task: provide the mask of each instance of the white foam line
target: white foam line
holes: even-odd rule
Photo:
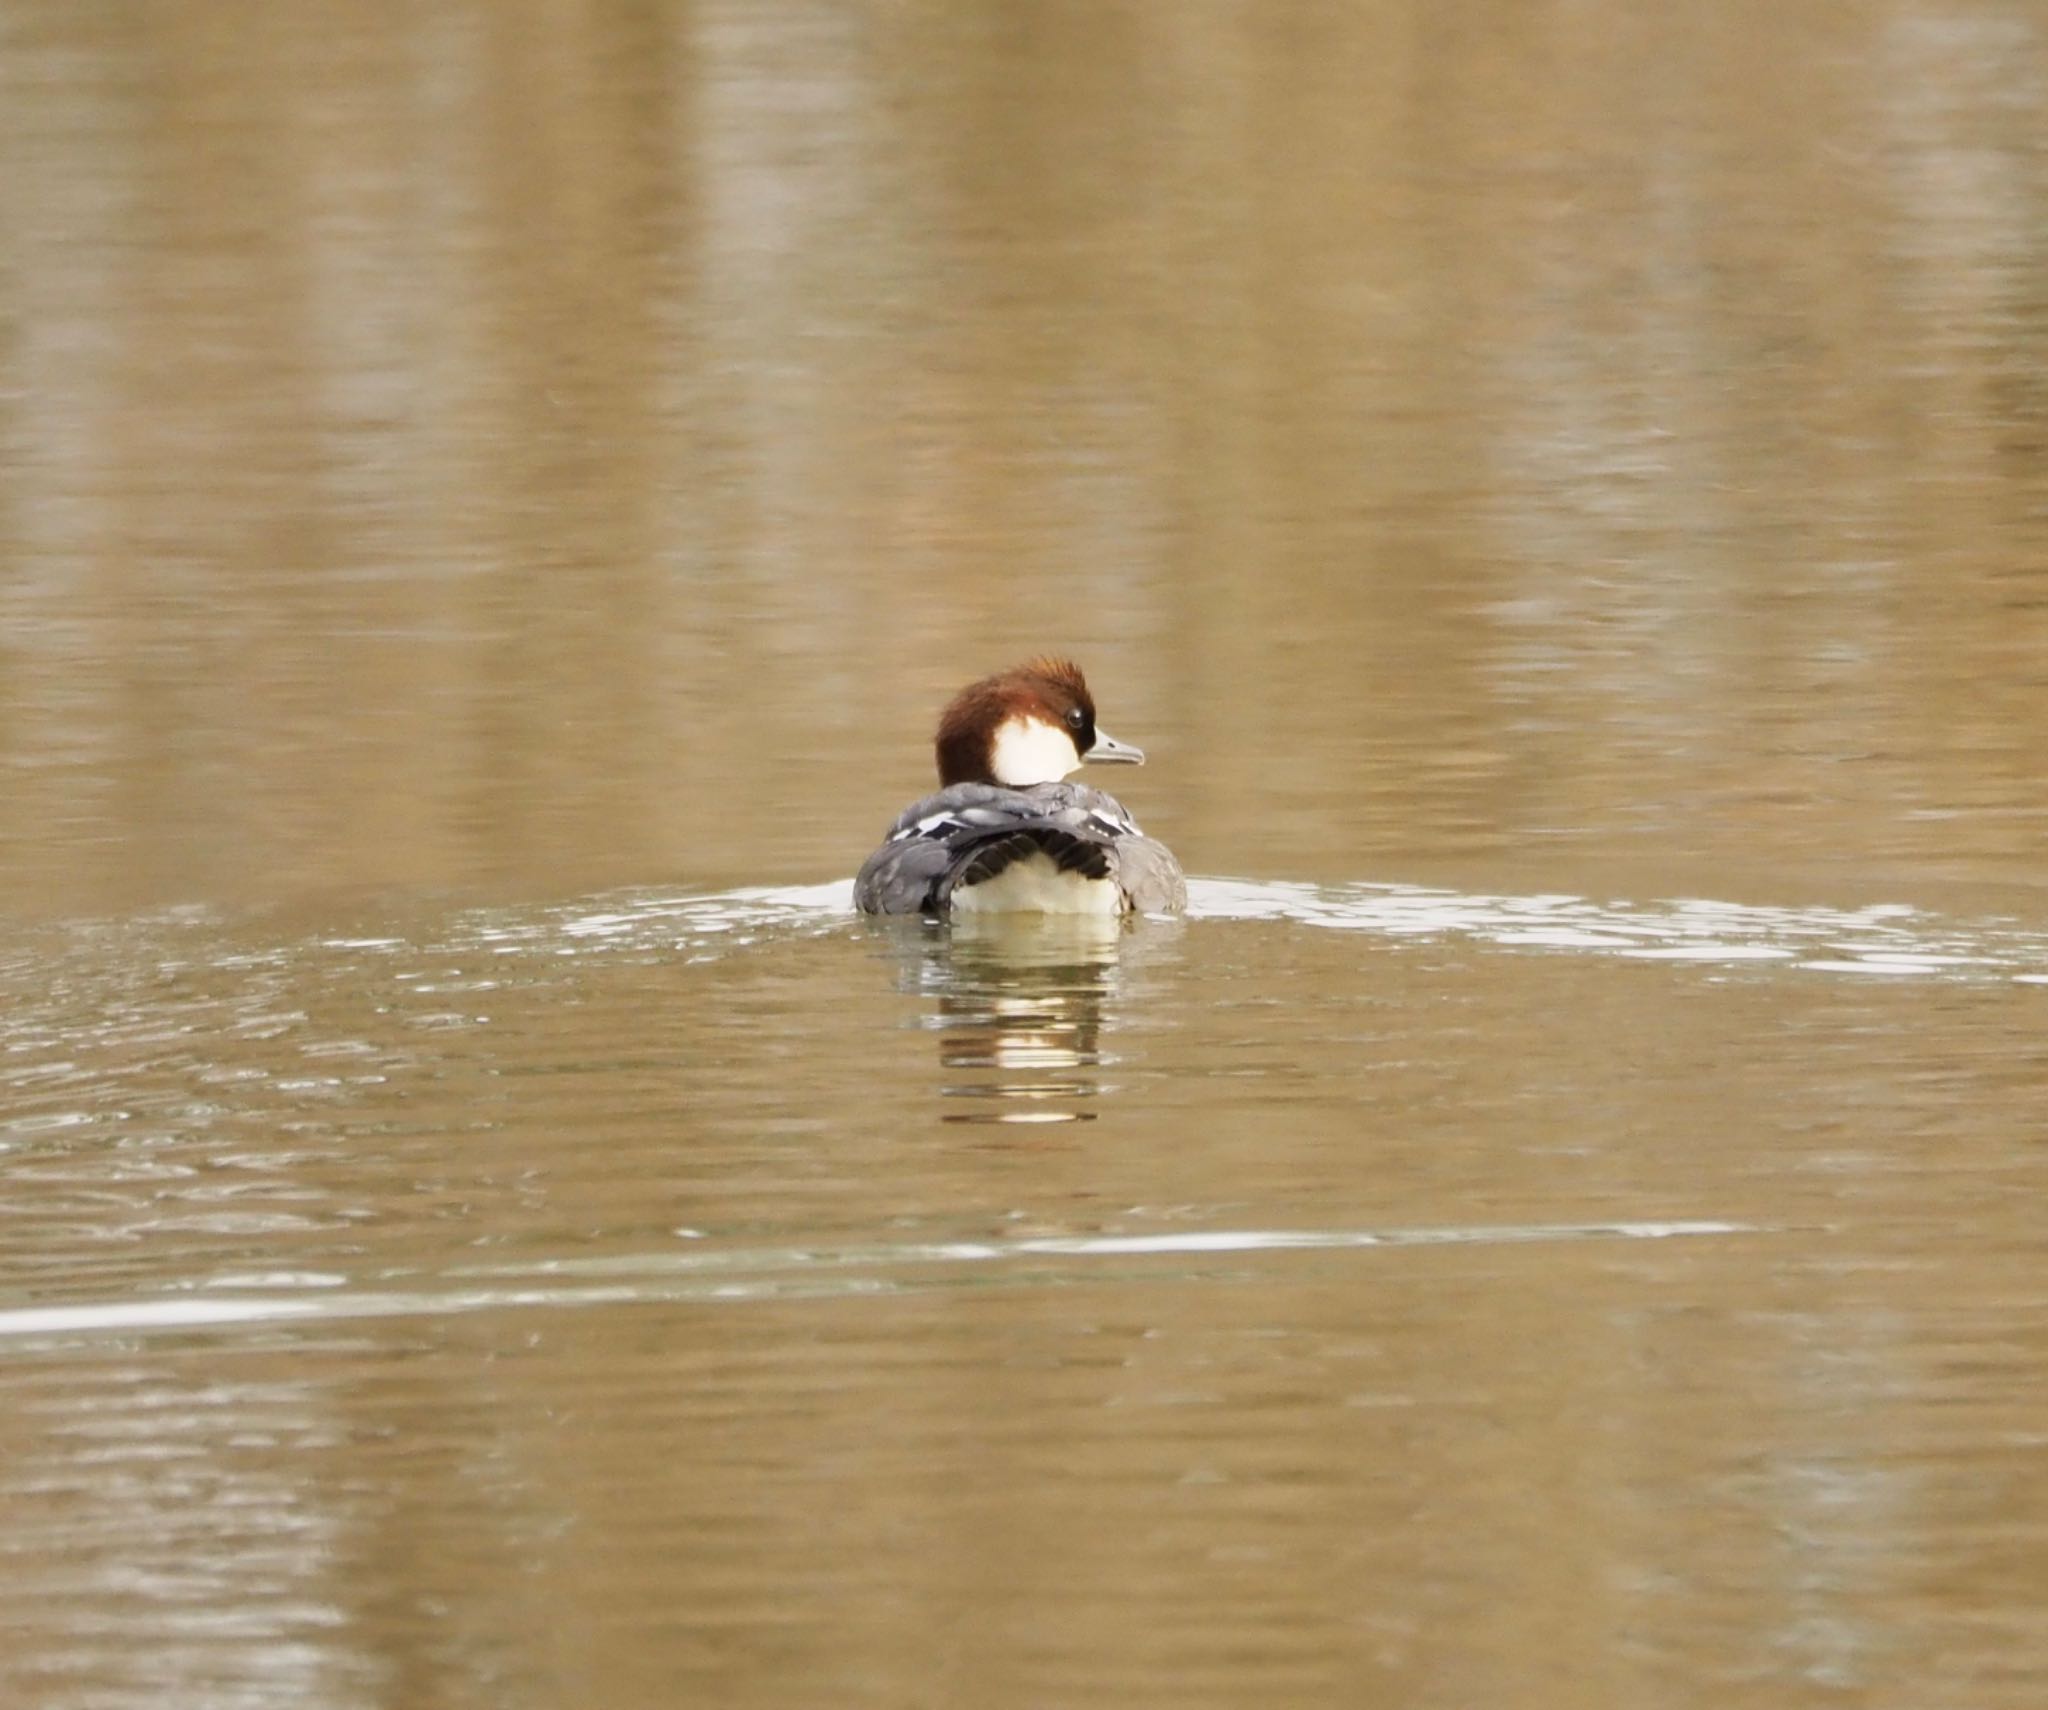
[[[1137,1254],[1331,1250],[1426,1245],[1471,1245],[1597,1239],[1650,1239],[1763,1232],[1754,1226],[1698,1220],[1571,1225],[1508,1225],[1479,1228],[1405,1229],[1378,1231],[1222,1231],[1127,1237],[1034,1238],[1011,1243],[1010,1250],[1078,1256]]]
[[[1627,959],[1712,964],[1783,962],[1826,973],[1937,978],[2029,977],[2048,956],[2048,935],[2002,922],[1943,922],[1898,902],[1851,909],[1769,907],[1694,898],[1636,903],[1549,894],[1514,896],[1365,883],[1324,888],[1250,881],[1190,879],[1190,913],[1197,919],[1292,919],[1310,926],[1400,936],[1464,937],[1509,949],[1601,952]]]
[[[628,1260],[566,1261],[518,1272],[464,1271],[458,1275],[505,1274],[508,1286],[435,1290],[321,1290],[318,1294],[194,1295],[0,1310],[0,1342],[99,1335],[161,1335],[403,1317],[437,1317],[504,1309],[807,1297],[904,1291],[884,1273],[894,1267],[1006,1264],[1052,1257],[1073,1259],[1216,1255],[1620,1239],[1658,1239],[1770,1233],[1764,1226],[1705,1220],[1354,1230],[1219,1230],[1136,1236],[1035,1237],[1003,1242],[955,1242],[648,1255]],[[532,1281],[537,1277],[607,1277],[611,1281]]]
[[[1761,1226],[1709,1220],[1567,1224],[1458,1226],[1350,1230],[1207,1230],[1138,1235],[1024,1237],[1010,1240],[924,1243],[879,1243],[710,1250],[596,1259],[568,1259],[521,1267],[473,1266],[448,1274],[466,1277],[596,1277],[822,1271],[832,1269],[995,1262],[1033,1256],[1098,1257],[1335,1250],[1432,1245],[1489,1245],[1538,1241],[1663,1238],[1774,1232]]]
[[[2048,933],[2005,922],[1947,922],[1900,902],[1845,908],[1756,906],[1695,897],[1637,902],[1550,893],[1512,895],[1364,882],[1330,886],[1195,877],[1189,881],[1190,917],[1196,920],[1289,920],[1325,930],[1361,932],[1399,940],[1458,937],[1513,950],[1589,954],[1707,966],[1781,962],[1822,973],[1951,979],[2033,977],[2048,957]],[[599,897],[550,917],[507,927],[486,916],[476,919],[464,941],[499,953],[572,955],[615,946],[664,947],[709,960],[755,942],[755,931],[799,923],[821,931],[853,916],[850,880],[815,885],[743,888],[706,894],[643,893]]]
[[[177,1333],[248,1326],[265,1327],[307,1322],[450,1314],[525,1305],[583,1305],[639,1299],[638,1290],[589,1286],[573,1289],[517,1289],[452,1292],[327,1292],[312,1298],[276,1295],[196,1299],[184,1297],[0,1310],[0,1341],[56,1335]]]

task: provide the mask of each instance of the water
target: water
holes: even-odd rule
[[[0,34],[0,1699],[9,1706],[1398,1704],[2025,1707],[2048,1693],[2047,1229],[2048,947],[2039,733],[2048,727],[2045,29],[2028,5],[1777,7],[1695,18],[1614,7],[866,12],[780,3],[745,7],[16,9]],[[933,709],[964,676],[1048,646],[1083,658],[1109,725],[1152,756],[1115,783],[1195,876],[1183,922],[932,927],[851,916],[846,877],[926,777]]]

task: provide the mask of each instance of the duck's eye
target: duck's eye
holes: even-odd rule
[[[1078,732],[1084,729],[1086,721],[1084,712],[1081,708],[1075,707],[1070,709],[1065,716],[1065,723],[1073,730]]]

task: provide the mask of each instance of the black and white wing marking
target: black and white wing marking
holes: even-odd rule
[[[957,784],[912,805],[894,823],[885,842],[865,863],[856,881],[855,904],[866,913],[943,913],[955,885],[987,877],[1026,851],[1026,843],[1048,855],[1060,868],[1102,878],[1113,870],[1107,846],[1146,841],[1134,820],[1114,797],[1089,788],[1062,783],[1017,790],[982,784]]]
[[[1121,802],[1107,793],[1087,786],[1063,786],[1071,797],[1060,815],[1062,822],[1088,834],[1116,839],[1143,835],[1138,824]]]
[[[912,820],[907,816],[893,828],[887,843],[892,844],[916,837],[947,845],[991,830],[1006,829],[1016,824],[1018,815],[988,806],[939,807]]]

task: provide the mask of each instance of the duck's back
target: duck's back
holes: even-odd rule
[[[1103,913],[1176,911],[1185,905],[1185,883],[1178,863],[1164,845],[1146,836],[1116,798],[1086,786],[1061,782],[1016,789],[984,783],[958,783],[913,804],[896,820],[884,842],[864,864],[854,887],[856,904],[864,913],[933,914],[981,909]]]

